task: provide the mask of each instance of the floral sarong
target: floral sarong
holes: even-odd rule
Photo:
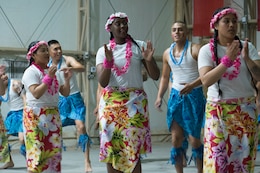
[[[143,89],[139,89],[131,88],[125,89],[114,87],[107,87],[102,91],[102,95],[100,100],[99,111],[100,133],[100,161],[102,162],[111,163],[114,169],[121,171],[125,173],[131,173],[140,159],[140,154],[143,154],[151,152],[151,138],[149,121],[148,106],[147,96]]]
[[[0,116],[0,162],[5,163],[11,162],[10,161],[10,155],[8,143],[8,139],[7,137],[5,128],[4,124],[1,113]],[[0,110],[1,112],[1,108]]]
[[[46,173],[54,172],[57,173],[61,172],[61,122],[59,114],[57,107],[50,107],[46,108],[32,107],[26,106],[24,110],[23,122],[24,122],[25,141],[26,149],[26,155],[27,167],[28,171]]]
[[[204,173],[253,173],[254,171],[255,162],[257,145],[257,119],[258,121],[255,102],[255,98],[240,98],[242,99],[223,100],[216,102],[208,101],[206,107],[206,117],[204,137],[204,158],[203,169]]]

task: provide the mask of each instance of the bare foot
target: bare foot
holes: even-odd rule
[[[91,164],[90,162],[86,162],[85,171],[87,173],[92,173],[92,169]]]
[[[187,161],[185,157],[183,157],[183,167],[187,167]]]
[[[12,160],[6,163],[6,164],[1,167],[0,168],[0,169],[4,169],[13,168],[14,166],[14,164]]]

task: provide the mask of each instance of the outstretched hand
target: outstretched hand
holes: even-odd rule
[[[233,42],[228,44],[227,45],[226,55],[232,60],[234,61],[237,57],[238,53],[239,55],[240,50],[239,45],[240,47],[240,43],[239,40],[233,40]]]
[[[53,65],[49,67],[48,70],[48,74],[52,79],[54,77],[57,70],[57,66],[55,65]]]
[[[188,83],[186,84],[185,84],[184,88],[180,90],[180,94],[182,95],[186,95],[190,93],[194,87],[190,84]]]
[[[147,47],[145,50],[143,46],[142,48],[142,55],[146,61],[151,61],[154,53],[154,49],[155,50],[152,45],[151,41],[147,41]]]
[[[64,79],[66,80],[70,80],[70,78],[71,78],[73,73],[70,67],[64,67],[66,68],[61,68],[63,69],[59,70],[64,72]]]

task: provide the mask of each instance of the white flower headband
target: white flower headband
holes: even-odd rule
[[[227,14],[231,14],[230,13],[235,15],[237,19],[238,17],[236,10],[235,10],[231,8],[226,8],[228,9],[225,9],[221,11],[216,14],[215,14],[211,20],[210,25],[211,28],[214,29],[214,24],[225,15]]]
[[[47,42],[43,41],[40,41],[37,43],[33,46],[32,46],[28,52],[26,57],[29,62],[33,54],[39,47],[39,46],[44,45],[48,46]]]
[[[105,25],[105,30],[108,32],[110,32],[109,24],[110,26],[112,23],[115,19],[116,18],[126,18],[127,22],[130,23],[130,22],[127,15],[124,13],[120,12],[116,12],[116,13],[110,15],[110,16],[107,20],[106,24]]]

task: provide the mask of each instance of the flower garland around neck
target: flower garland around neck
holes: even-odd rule
[[[48,85],[48,93],[52,95],[56,94],[58,92],[58,88],[59,86],[58,81],[56,77],[56,76],[55,74],[52,80],[50,85]],[[44,71],[39,65],[34,62],[32,64],[38,69],[40,70],[43,76],[44,76],[46,75]]]
[[[172,43],[170,47],[170,57],[172,61],[175,65],[180,65],[182,63],[184,56],[184,55],[186,52],[188,48],[188,40],[186,40],[185,43],[184,48],[180,57],[180,59],[178,63],[177,60],[174,56],[173,54],[173,50],[176,44],[176,42]]]
[[[126,55],[125,57],[126,61],[125,65],[121,68],[117,66],[116,65],[115,63],[113,64],[112,71],[116,71],[115,72],[117,76],[121,76],[121,75],[126,73],[129,68],[131,62],[132,52],[131,45],[132,47],[132,42],[130,38],[128,36],[126,39]],[[114,50],[116,45],[115,40],[114,38],[110,40],[110,47],[112,51]]]
[[[241,59],[238,57],[234,60],[234,61],[232,66],[231,67],[233,66],[234,68],[231,73],[225,72],[223,75],[223,77],[228,78],[230,80],[231,80],[238,77],[238,75],[240,71],[241,63]],[[212,56],[212,60],[216,62],[216,58],[214,54],[214,40],[213,37],[210,41],[210,48]],[[218,63],[220,63],[221,59],[218,59]],[[240,54],[239,52],[238,56],[240,55]]]

